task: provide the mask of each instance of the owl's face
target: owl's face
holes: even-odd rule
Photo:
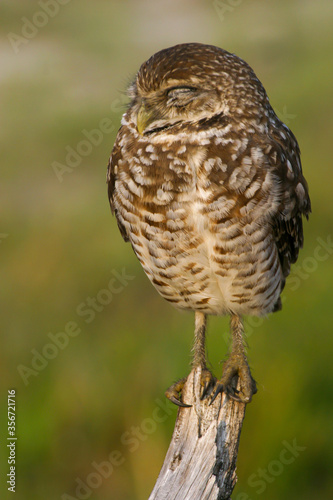
[[[224,106],[217,89],[208,87],[199,82],[193,82],[190,80],[178,80],[173,79],[166,81],[158,90],[145,91],[139,87],[136,87],[137,93],[133,103],[132,116],[136,121],[138,130],[140,134],[147,134],[159,131],[162,129],[169,128],[176,124],[183,123],[195,122],[222,112]]]
[[[129,91],[129,95],[132,100],[130,106],[130,115],[140,134],[145,135],[158,133],[166,129],[170,132],[173,126],[188,125],[220,116],[243,115],[259,115],[258,110],[267,106],[267,97],[261,84],[249,66],[243,61],[222,49],[211,46],[193,43],[179,45],[160,51],[142,65]]]

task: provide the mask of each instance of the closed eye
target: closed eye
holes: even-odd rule
[[[193,95],[197,90],[198,89],[194,87],[180,86],[174,86],[176,87],[172,87],[167,90],[167,95],[168,99],[174,100],[175,99],[182,99],[190,97],[193,97]]]

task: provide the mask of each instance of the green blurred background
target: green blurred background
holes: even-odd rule
[[[173,380],[188,374],[193,333],[193,315],[176,311],[157,294],[145,276],[129,245],[124,243],[109,210],[105,183],[106,165],[124,107],[124,90],[143,61],[156,51],[179,42],[197,41],[221,46],[246,60],[261,79],[279,116],[290,126],[300,142],[305,176],[309,183],[314,212],[305,227],[305,246],[285,290],[283,311],[264,320],[247,322],[250,363],[260,390],[248,408],[241,438],[238,462],[238,481],[232,499],[333,499],[332,391],[333,387],[332,284],[333,251],[332,172],[332,96],[333,10],[332,1],[216,1],[174,0],[154,1],[16,1],[0,1],[1,37],[0,96],[1,112],[1,212],[0,237],[1,273],[1,383],[0,419],[1,498],[11,498],[6,488],[7,459],[6,434],[7,389],[17,389],[17,500],[45,500],[83,498],[98,500],[143,500],[148,497],[160,469],[173,429],[177,409],[164,400],[164,391]],[[228,319],[212,318],[209,324],[208,353],[216,375],[220,375],[227,348]],[[302,447],[287,464],[282,461],[286,444]],[[127,275],[114,283],[118,293],[104,292],[116,272]],[[93,135],[95,144],[87,143],[87,133],[102,126],[103,131]],[[34,355],[44,352],[48,359],[32,366]],[[75,336],[56,335],[76,327]],[[62,348],[55,346],[51,333],[63,342]]]

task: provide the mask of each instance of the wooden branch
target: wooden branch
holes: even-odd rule
[[[239,441],[243,421],[245,414],[245,404],[233,401],[224,394],[218,396],[213,404],[209,406],[210,397],[200,401],[202,389],[200,382],[201,367],[192,370],[182,391],[182,398],[183,402],[194,405],[190,408],[179,408],[172,439],[163,465],[149,500],[228,500],[237,481],[236,470],[236,464]]]

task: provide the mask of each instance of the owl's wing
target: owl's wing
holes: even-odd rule
[[[279,126],[274,128],[270,133],[272,140],[272,149],[269,156],[271,165],[281,187],[281,204],[277,213],[273,220],[273,229],[284,278],[289,275],[291,264],[297,261],[299,250],[303,245],[303,231],[302,216],[308,217],[311,210],[311,205],[309,196],[307,183],[302,173],[299,147],[296,139],[287,126],[279,122]]]
[[[234,218],[243,219],[241,223],[245,223],[246,217],[261,224],[267,224],[271,226],[279,256],[284,280],[289,275],[291,263],[296,262],[299,250],[303,243],[302,215],[307,217],[311,210],[307,184],[302,174],[299,149],[296,139],[290,130],[276,118],[272,123],[271,130],[264,135],[256,134],[241,140],[236,134],[218,138],[208,146],[208,159],[203,164],[208,184],[214,194],[211,210],[216,208],[214,215],[217,224],[226,223]]]
[[[119,131],[109,160],[107,172],[108,195],[111,209],[112,213],[115,215],[119,229],[123,238],[125,242],[129,241],[128,235],[124,226],[120,220],[117,209],[115,207],[114,200],[115,188],[115,184],[117,179],[118,169],[118,164],[122,159],[122,155],[120,143],[123,133],[123,127],[121,127]]]

